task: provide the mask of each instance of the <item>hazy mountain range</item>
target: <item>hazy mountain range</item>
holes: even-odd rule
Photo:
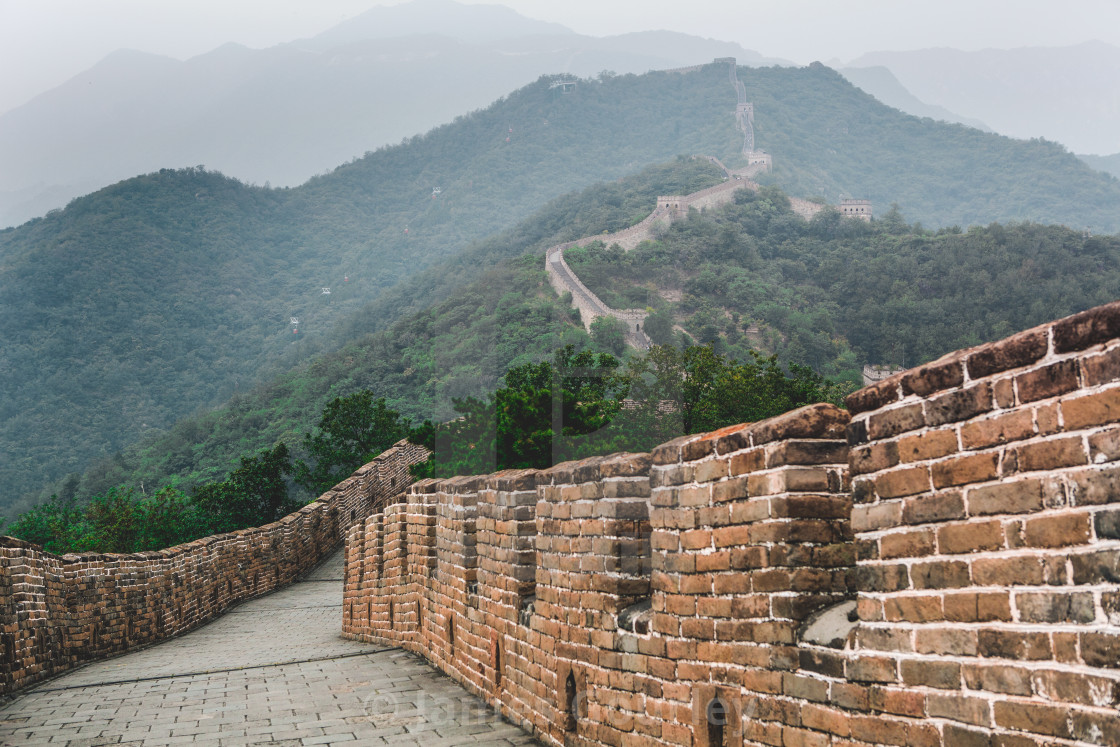
[[[637,33],[605,38],[582,36],[561,26],[531,20],[501,6],[463,5],[447,0],[417,0],[401,5],[375,8],[314,37],[260,50],[229,44],[186,61],[129,50],[118,51],[80,75],[0,117],[0,226],[17,224],[65,204],[71,198],[133,175],[158,169],[204,165],[253,184],[294,185],[382,145],[394,143],[479,108],[544,74],[595,75],[606,70],[621,74],[699,64],[728,55],[750,65],[779,63],[733,44],[666,31]]]
[[[293,185],[380,146],[396,142],[483,106],[544,74],[635,73],[704,63],[728,55],[747,65],[789,64],[729,43],[667,31],[633,33],[603,38],[580,35],[558,24],[535,21],[499,5],[464,5],[448,0],[415,0],[400,5],[374,8],[315,36],[256,51],[233,43],[185,61],[122,49],[73,79],[0,116],[0,226],[15,225],[115,181],[157,169],[203,165],[254,184]],[[886,103],[905,112],[1022,138],[1043,136],[1079,153],[1120,153],[1120,49],[1100,42],[1070,47],[963,52],[946,49],[870,53],[848,63],[835,62],[849,80]],[[1117,170],[1110,160],[1088,160],[1097,168]]]
[[[409,308],[427,309],[449,290],[410,292],[371,312],[363,304],[380,302],[425,267],[454,283],[489,266],[483,254],[469,268],[438,266],[573,188],[615,179],[682,154],[710,154],[741,165],[742,134],[735,128],[735,92],[723,63],[688,72],[584,78],[567,94],[543,78],[403,144],[378,149],[294,188],[250,187],[218,173],[198,169],[164,170],[132,178],[75,200],[64,209],[0,233],[0,318],[5,319],[0,358],[0,503],[125,448],[139,437],[159,433],[196,408],[215,404],[280,370],[336,348]],[[737,73],[754,105],[757,144],[774,155],[775,172],[762,178],[798,196],[819,196],[834,204],[842,195],[867,196],[890,226],[890,204],[929,227],[967,226],[996,220],[1062,223],[1100,233],[1120,231],[1120,182],[1094,171],[1054,143],[1020,140],[906,115],[882,104],[821,64],[804,67],[740,67]],[[604,222],[593,207],[578,226],[571,217],[545,219],[532,234],[507,241],[505,257],[636,222],[648,214],[656,195],[683,188],[669,182],[648,185],[647,200]],[[409,405],[430,412],[451,397],[480,391],[478,378],[450,371],[432,391],[433,400]],[[605,193],[602,209],[623,205]],[[253,416],[261,428],[271,415],[261,410]],[[522,344],[506,340],[514,358]],[[423,361],[400,361],[404,371]]]
[[[1092,154],[1120,154],[1120,48],[1097,41],[1064,47],[968,51],[944,49],[868,53],[845,65],[849,68],[887,67],[906,90],[925,104],[942,107],[957,114],[978,119],[996,131],[1017,138],[1043,137],[1060,142],[1074,152]]]

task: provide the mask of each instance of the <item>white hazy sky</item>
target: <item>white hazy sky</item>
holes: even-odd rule
[[[1061,46],[1096,39],[1120,46],[1120,0],[886,0],[554,0],[489,0],[491,4],[504,4],[529,17],[561,23],[578,32],[597,36],[662,28],[735,42],[764,54],[806,63],[815,60],[850,60],[865,52],[945,46],[965,49]],[[258,48],[316,34],[373,6],[398,4],[399,0],[0,0],[0,113],[72,77],[116,49],[129,48],[185,59],[231,41]],[[472,5],[485,0],[459,0]]]

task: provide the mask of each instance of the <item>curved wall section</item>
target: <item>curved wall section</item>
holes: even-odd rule
[[[340,546],[350,526],[383,507],[410,484],[409,465],[427,458],[426,449],[401,441],[310,504],[270,525],[208,537],[160,551],[131,554],[50,554],[39,547],[11,537],[0,537],[0,693],[10,692],[87,661],[108,657],[179,634],[217,617],[232,605],[290,584]]]
[[[554,745],[762,745],[966,747],[1077,747],[1120,744],[1120,301],[1091,310],[891,376],[848,397],[848,411],[817,404],[767,421],[679,439],[645,454],[623,454],[560,465],[545,471],[517,471],[418,483],[402,501],[349,530],[343,632],[351,638],[392,642],[419,653],[545,742]]]

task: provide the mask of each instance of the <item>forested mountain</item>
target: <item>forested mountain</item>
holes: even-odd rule
[[[916,97],[901,84],[888,68],[881,66],[869,66],[871,67],[837,68],[840,73],[857,87],[872,95],[885,104],[917,117],[927,117],[937,120],[965,125],[991,133],[991,128],[978,119],[962,116],[941,106],[927,104]]]
[[[0,226],[16,224],[64,205],[72,197],[156,168],[203,165],[250,183],[294,186],[362,153],[426,131],[457,116],[482,107],[545,74],[596,75],[607,69],[621,74],[707,63],[717,57],[734,56],[751,65],[774,62],[737,45],[670,32],[650,32],[603,38],[578,35],[561,26],[531,20],[501,6],[465,5],[447,0],[417,0],[392,6],[378,6],[314,37],[258,50],[231,43],[185,61],[129,50],[118,51],[71,80],[0,117]]]
[[[734,96],[725,65],[709,65],[695,72],[599,77],[563,94],[545,78],[476,113],[395,147],[383,148],[293,190],[251,187],[202,169],[165,171],[133,179],[75,201],[64,210],[0,234],[0,318],[4,319],[0,395],[0,481],[5,501],[120,450],[145,433],[163,431],[184,414],[218,402],[288,367],[433,303],[488,267],[492,255],[427,273],[414,290],[381,295],[408,277],[456,256],[469,242],[504,230],[554,197],[597,180],[613,179],[678,154],[711,153],[734,165],[743,140],[734,127]],[[821,65],[804,68],[739,69],[755,111],[756,143],[774,155],[775,171],[768,179],[799,195],[869,196],[881,213],[895,201],[907,217],[934,226],[1031,219],[1115,232],[1120,226],[1120,182],[1092,169],[1053,143],[1015,141],[958,126],[916,119],[884,106]],[[590,233],[638,222],[651,208],[658,189],[650,187],[647,200],[614,212]],[[536,234],[575,239],[587,222],[553,213],[548,229]],[[457,391],[452,385],[434,401],[444,402]],[[298,335],[287,320],[299,317]]]
[[[913,367],[951,351],[1007,336],[1014,332],[1116,299],[1120,291],[1120,235],[1093,236],[1067,227],[1020,223],[929,230],[910,225],[894,210],[870,223],[843,219],[836,210],[824,210],[808,222],[791,215],[785,194],[771,187],[757,193],[739,191],[736,204],[673,224],[661,240],[646,243],[629,253],[600,244],[565,251],[566,261],[588,287],[614,308],[653,307],[645,329],[657,344],[691,339],[739,357],[759,348],[777,354],[783,361],[807,365],[826,375],[858,382],[863,363]]]
[[[876,101],[830,69],[816,64],[803,68],[771,68],[749,71],[741,77],[755,106],[755,132],[759,146],[774,154],[776,181],[794,195],[821,195],[834,203],[841,195],[870,198],[880,211],[896,202],[910,219],[932,226],[969,225],[993,221],[1026,220],[1063,224],[1109,232],[1120,231],[1120,181],[1089,168],[1061,145],[1043,140],[1016,140],[960,126],[907,116]]]
[[[0,505],[56,476],[81,469],[92,459],[114,453],[150,429],[162,429],[199,406],[218,403],[237,391],[320,350],[335,322],[408,276],[455,254],[471,241],[497,232],[566,191],[598,180],[612,179],[683,152],[708,152],[734,157],[739,140],[731,113],[735,96],[724,65],[699,74],[616,78],[584,82],[565,95],[544,79],[481,111],[398,146],[384,148],[293,190],[254,188],[202,169],[170,170],[131,179],[75,201],[64,210],[0,234],[0,318],[5,319],[0,348]],[[299,318],[296,335],[288,318]]]
[[[546,359],[559,344],[590,342],[576,314],[559,302],[544,278],[543,251],[561,241],[623,227],[648,210],[662,190],[687,193],[720,182],[720,173],[706,161],[685,159],[555,200],[531,219],[473,245],[457,257],[405,281],[354,316],[347,328],[355,340],[335,353],[316,356],[269,382],[235,395],[225,407],[180,421],[163,434],[150,433],[144,441],[100,462],[78,479],[76,474],[45,491],[89,496],[121,483],[156,486],[177,475],[188,486],[222,477],[242,455],[282,439],[295,447],[331,398],[370,387],[408,417],[442,419],[453,416],[452,399],[489,391],[511,365]],[[360,334],[360,328],[386,328],[375,334]]]
[[[1091,155],[1079,155],[1079,157],[1093,168],[1113,175],[1120,178],[1120,153],[1105,156]]]
[[[759,193],[741,191],[735,204],[675,223],[662,238],[628,253],[600,245],[567,251],[568,262],[603,299],[619,306],[651,306],[655,310],[645,326],[658,343],[704,342],[733,357],[747,360],[751,349],[777,354],[784,363],[807,364],[837,380],[855,381],[864,362],[915,365],[960,347],[1002,337],[1013,331],[1113,299],[1120,281],[1120,236],[1090,237],[1066,227],[1018,224],[929,231],[909,224],[895,211],[867,225],[827,210],[809,222],[795,215],[781,190],[766,187]],[[593,346],[566,299],[558,299],[544,279],[543,250],[575,229],[585,235],[615,228],[661,191],[686,192],[711,182],[712,174],[700,161],[680,161],[671,169],[652,170],[621,183],[600,186],[556,202],[515,229],[478,244],[459,257],[457,268],[480,277],[430,308],[416,312],[239,396],[223,408],[179,422],[170,432],[139,445],[52,489],[67,495],[94,495],[118,484],[158,486],[177,478],[182,488],[219,477],[234,466],[238,456],[283,442],[296,444],[330,399],[367,388],[412,419],[452,417],[451,399],[493,391],[509,367],[548,359],[560,345]],[[401,288],[427,287],[433,279],[416,277]]]

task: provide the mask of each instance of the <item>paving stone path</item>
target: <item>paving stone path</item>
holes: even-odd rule
[[[0,703],[0,746],[46,745],[75,747],[203,744],[226,746],[261,744],[289,745],[380,744],[437,746],[536,744],[526,733],[499,718],[480,701],[418,657],[402,650],[340,639],[342,556],[339,552],[302,581],[278,592],[240,605],[212,623],[183,636],[143,650],[90,665],[51,680]]]

